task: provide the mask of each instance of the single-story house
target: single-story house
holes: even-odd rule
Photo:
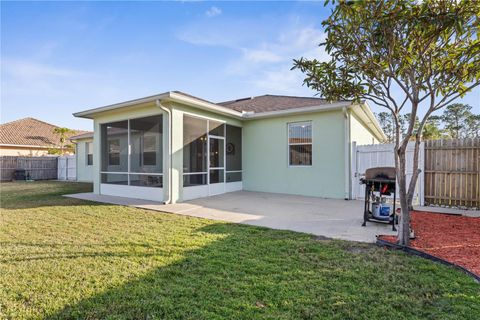
[[[243,190],[343,199],[351,198],[351,158],[352,143],[365,144],[377,143],[385,139],[385,135],[367,104],[342,101],[331,103],[319,98],[266,95],[217,103],[210,102],[178,91],[164,93],[75,113],[76,117],[94,119],[94,135],[76,136],[79,180],[88,180],[91,175],[94,185],[94,193],[159,201],[172,203],[234,191]]]
[[[61,147],[60,136],[54,133],[54,129],[59,128],[58,126],[33,118],[29,117],[5,123],[0,125],[0,156],[43,156],[60,151]],[[67,136],[77,135],[86,132],[79,130],[72,130]],[[64,146],[64,152],[69,153],[74,153],[73,149]]]

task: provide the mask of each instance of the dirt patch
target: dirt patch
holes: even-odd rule
[[[480,276],[480,218],[436,213],[413,211],[411,217],[411,222],[416,238],[410,242],[410,246],[416,249],[461,266],[474,273]],[[393,243],[397,242],[396,236],[379,236],[379,239]]]
[[[319,235],[317,236],[318,235],[314,236],[313,235],[313,239],[319,241],[331,241],[334,239],[332,238],[331,238]]]

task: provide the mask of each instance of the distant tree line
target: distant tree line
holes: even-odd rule
[[[459,103],[455,103],[446,107],[441,115],[432,115],[427,121],[424,126],[422,134],[422,140],[430,140],[452,138],[452,139],[463,138],[480,138],[480,114],[475,114],[472,110],[472,106]],[[387,138],[387,143],[394,143],[395,135],[395,124],[390,112],[379,112],[376,116]],[[410,114],[399,115],[399,119],[401,135],[405,136],[409,124]],[[415,132],[419,125],[418,116],[415,127]],[[411,136],[415,140],[415,133]]]

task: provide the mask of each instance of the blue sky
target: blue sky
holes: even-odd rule
[[[267,93],[311,96],[315,93],[302,85],[302,73],[291,71],[292,59],[303,56],[325,58],[325,53],[317,46],[325,37],[320,23],[330,12],[321,2],[67,2],[1,2],[1,123],[29,116],[59,125],[77,129],[92,129],[92,121],[74,118],[71,114],[82,110],[171,90],[180,90],[215,102]],[[479,111],[480,89],[462,99]],[[382,110],[374,106],[374,111]]]

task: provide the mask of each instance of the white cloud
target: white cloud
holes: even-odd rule
[[[84,74],[84,72],[79,71],[67,68],[59,67],[51,65],[46,64],[38,63],[32,61],[13,59],[2,59],[2,67],[5,73],[9,76],[18,80],[28,80],[43,79],[46,77],[69,77],[76,76]]]
[[[42,108],[46,108],[56,105],[75,104],[84,101],[85,105],[95,98],[100,102],[104,96],[109,97],[114,94],[118,94],[119,90],[112,91],[109,85],[108,75],[102,74],[98,74],[91,72],[49,63],[44,63],[28,59],[15,59],[5,58],[1,60],[2,68],[2,103],[11,106],[20,107],[24,104],[31,104],[32,100],[43,101]]]
[[[181,40],[194,45],[223,47],[232,50],[236,57],[227,62],[224,71],[227,76],[232,76],[251,86],[252,91],[256,91],[295,94],[311,94],[308,88],[302,87],[303,75],[299,72],[290,70],[293,64],[293,59],[302,57],[313,58],[323,61],[327,60],[330,56],[318,45],[325,40],[325,33],[313,25],[306,24],[296,21],[286,22],[281,28],[277,27],[273,28],[265,27],[266,23],[258,24],[258,22],[245,20],[234,20],[225,25],[225,21],[219,20],[215,23],[190,25],[177,35]],[[246,32],[246,30],[256,30],[253,32]]]
[[[273,94],[305,96],[311,96],[315,93],[310,89],[302,85],[304,76],[299,70],[290,71],[291,65],[289,64],[282,64],[261,72],[254,77],[251,77],[249,81],[256,90],[260,92]]]
[[[275,41],[265,43],[261,45],[263,51],[270,52],[282,57],[282,61],[290,60],[302,56],[310,58],[324,59],[326,56],[323,50],[317,46],[325,39],[325,35],[323,31],[310,26],[303,26],[301,27],[287,29],[287,31],[280,33]]]
[[[220,15],[222,12],[222,10],[215,6],[211,6],[205,13],[205,15],[210,18],[213,17]]]
[[[299,72],[290,70],[293,64],[292,60],[299,57],[315,58],[324,62],[330,57],[324,50],[318,46],[325,38],[324,32],[311,26],[298,26],[287,29],[276,36],[273,41],[257,43],[247,47],[242,47],[240,57],[229,64],[226,69],[227,73],[236,76],[244,77],[246,82],[250,83],[254,88],[272,93],[297,94],[307,94],[311,93],[308,88],[302,87],[303,75]]]
[[[265,62],[269,63],[278,62],[282,60],[283,60],[283,58],[274,52],[268,50],[262,49],[253,49],[243,48],[243,58],[248,61],[255,62],[253,63]]]
[[[276,33],[278,28],[274,24],[275,20],[266,18],[260,22],[256,19],[247,18],[227,19],[224,17],[218,17],[218,19],[201,19],[192,21],[185,25],[179,27],[176,33],[176,37],[180,40],[190,44],[223,47],[240,50],[245,47],[260,43],[266,39],[271,37],[271,33]]]
[[[261,76],[251,81],[258,87],[262,89],[267,90],[270,92],[287,92],[291,92],[293,88],[297,88],[299,83],[301,83],[301,78],[300,80],[297,73],[291,72],[287,65],[283,65],[282,67],[272,70],[268,70],[260,73]]]

